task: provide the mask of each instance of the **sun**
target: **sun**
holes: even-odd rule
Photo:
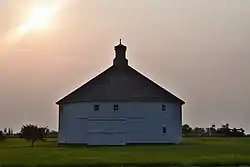
[[[7,50],[15,44],[19,43],[22,39],[31,34],[28,33],[36,31],[38,31],[38,30],[43,32],[45,30],[51,30],[52,27],[56,28],[56,24],[53,21],[60,17],[59,11],[63,8],[68,6],[72,1],[66,0],[52,0],[50,1],[46,1],[48,3],[44,3],[45,1],[41,1],[41,3],[32,3],[33,6],[27,6],[27,10],[26,8],[27,13],[22,13],[22,19],[25,18],[23,22],[17,26],[15,26],[9,29],[6,34],[4,34],[3,38],[4,42],[6,45]]]
[[[27,21],[19,27],[19,32],[21,33],[25,33],[33,30],[44,29],[49,26],[53,17],[58,9],[59,8],[54,6],[52,7],[35,7],[31,9],[28,15]]]

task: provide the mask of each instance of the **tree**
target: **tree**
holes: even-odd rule
[[[210,136],[214,136],[216,133],[216,127],[217,126],[213,125],[209,128],[209,132]]]
[[[52,130],[51,132],[50,130],[49,137],[53,138],[57,138],[58,136],[58,132],[54,130]]]
[[[31,146],[34,147],[35,143],[37,140],[41,140],[43,141],[46,136],[49,132],[49,129],[46,127],[39,127],[35,125],[27,124],[29,125],[23,125],[21,128],[21,137],[26,139],[27,140],[31,142]]]
[[[244,137],[245,135],[245,133],[243,132],[245,132],[243,128],[237,129],[238,128],[234,128],[230,130],[230,132],[229,136],[232,137]]]
[[[5,138],[3,131],[0,131],[0,141],[4,140]]]
[[[225,137],[231,136],[230,135],[230,131],[229,124],[227,123],[223,125],[222,124],[221,128],[218,128],[217,130],[217,134],[219,134]]]
[[[7,134],[9,137],[12,136],[12,129],[10,128],[8,128],[8,130]]]
[[[192,128],[187,124],[186,124],[182,126],[182,133],[185,135],[190,134],[192,132]]]
[[[6,129],[5,127],[3,132],[5,136],[7,133],[7,128]]]
[[[197,136],[204,136],[205,132],[205,129],[203,128],[195,127],[193,131],[194,135]]]
[[[230,136],[230,131],[229,124],[227,123],[224,125],[222,125],[222,131],[225,136]]]

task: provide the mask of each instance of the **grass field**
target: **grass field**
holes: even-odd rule
[[[0,165],[13,166],[17,165],[30,166],[38,165],[49,166],[70,166],[86,164],[95,164],[98,166],[106,165],[108,166],[120,164],[140,166],[138,165],[151,165],[151,164],[167,166],[168,165],[250,165],[250,138],[184,138],[182,145],[168,145],[134,146],[112,147],[83,147],[85,146],[77,147],[58,147],[55,139],[51,139],[46,142],[38,142],[35,148],[31,148],[29,143],[22,139],[8,139],[4,142],[0,142]]]

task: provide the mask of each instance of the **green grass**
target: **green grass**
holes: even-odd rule
[[[30,166],[40,165],[47,166],[52,166],[59,165],[59,166],[89,165],[94,164],[98,166],[106,165],[108,166],[120,164],[139,166],[140,165],[152,165],[152,164],[165,166],[170,165],[204,165],[250,165],[250,138],[184,138],[182,145],[162,145],[140,146],[105,147],[83,147],[85,146],[77,147],[58,147],[55,139],[50,139],[46,142],[38,142],[35,148],[31,148],[29,143],[23,139],[7,139],[6,141],[0,142],[0,165],[13,166],[17,165]]]

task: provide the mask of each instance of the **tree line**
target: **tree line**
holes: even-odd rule
[[[20,132],[16,133],[15,134],[11,128],[4,128],[4,130],[0,130],[0,141],[2,141],[8,138],[23,138],[30,142],[32,147],[34,147],[36,141],[40,140],[42,141],[46,141],[46,138],[57,138],[58,136],[58,132],[53,130],[49,130],[48,127],[40,127],[35,125],[30,124],[26,125],[22,125]],[[227,124],[223,124],[222,126],[217,128],[214,124],[210,127],[204,128],[197,127],[193,128],[187,124],[183,125],[182,126],[182,135],[185,137],[241,137],[250,136],[245,134],[245,130],[242,128],[230,128],[230,127],[228,123]]]
[[[30,142],[32,147],[36,146],[35,145],[35,142],[39,140],[44,141],[46,141],[46,138],[57,138],[58,134],[58,132],[53,130],[49,130],[48,127],[40,127],[35,125],[29,124],[27,125],[23,125],[21,128],[20,132],[16,133],[13,133],[13,130],[10,128],[4,128],[4,130],[0,130],[0,141],[3,141],[9,138],[23,138]]]
[[[217,127],[214,125],[210,126],[212,127],[203,128],[197,127],[193,128],[187,124],[183,125],[182,128],[182,132],[183,136],[190,137],[241,137],[250,136],[246,134],[245,135],[245,130],[242,128],[231,128],[227,122],[226,124],[222,124],[221,127]]]

